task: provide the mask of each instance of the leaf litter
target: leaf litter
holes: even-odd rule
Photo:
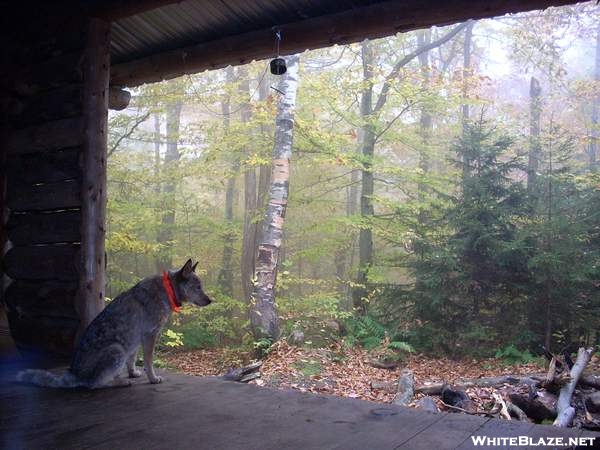
[[[256,385],[281,389],[286,389],[360,399],[381,403],[392,403],[395,395],[395,383],[399,380],[401,369],[408,368],[413,372],[416,386],[443,382],[452,384],[465,379],[505,375],[524,375],[541,372],[541,368],[533,363],[509,365],[498,359],[476,360],[472,359],[454,360],[447,358],[435,358],[417,354],[410,355],[394,369],[373,368],[368,362],[370,358],[369,351],[356,347],[347,348],[338,343],[326,348],[295,347],[283,341],[274,345],[264,360],[260,370],[261,377],[250,382]],[[224,374],[228,368],[246,366],[252,359],[251,354],[224,348],[174,351],[161,355],[169,367],[189,375],[202,376],[218,376]],[[480,410],[485,409],[493,399],[494,388],[472,387],[465,390]],[[423,395],[417,393],[415,401]]]

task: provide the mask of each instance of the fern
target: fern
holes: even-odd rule
[[[379,340],[383,339],[386,335],[386,328],[370,316],[367,315],[359,317],[359,322],[369,337],[375,337],[379,339]]]
[[[375,319],[372,317],[367,315],[350,319],[347,324],[347,327],[349,331],[349,341],[358,341],[360,345],[370,350],[380,345],[382,340],[387,336],[387,329]]]
[[[391,349],[395,350],[402,353],[413,353],[414,349],[411,345],[406,342],[402,341],[393,341],[388,344],[388,348]]]
[[[371,350],[376,348],[380,345],[381,341],[382,340],[377,337],[373,336],[369,336],[361,340],[361,345],[368,350]]]

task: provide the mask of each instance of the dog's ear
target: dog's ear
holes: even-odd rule
[[[193,271],[191,272],[195,272],[195,270],[198,264],[198,262],[197,262],[195,263],[194,263],[191,270]]]
[[[185,280],[187,280],[190,276],[193,271],[195,266],[193,268],[192,265],[192,260],[188,259],[184,266],[180,269],[179,273],[181,277]]]

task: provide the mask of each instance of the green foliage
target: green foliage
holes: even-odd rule
[[[181,313],[172,317],[172,329],[181,334],[183,345],[187,348],[203,348],[224,345],[235,342],[241,342],[244,333],[243,329],[246,319],[246,305],[218,292],[210,293],[213,301],[209,307],[199,308],[192,306],[185,307]]]
[[[346,338],[350,343],[356,342],[368,350],[372,350],[379,346],[388,334],[387,329],[375,319],[368,315],[350,318],[346,323],[348,334]]]
[[[172,348],[180,347],[184,345],[183,337],[183,333],[174,331],[171,329],[167,329],[162,333],[159,345],[159,347],[163,347]]]
[[[218,337],[202,326],[194,318],[178,326],[177,327],[182,337],[182,343],[186,349],[207,348],[217,346],[218,342]]]
[[[535,359],[533,355],[527,350],[521,351],[511,344],[499,350],[495,353],[495,358],[500,359],[505,363],[509,365],[523,364],[531,362]]]
[[[422,325],[414,332],[415,344],[424,349],[435,349],[455,355],[482,353],[494,346],[497,337],[515,325],[512,315],[513,325],[495,316],[514,295],[516,281],[527,268],[523,266],[521,246],[517,245],[515,222],[525,215],[527,210],[525,191],[521,183],[513,181],[512,174],[524,168],[519,159],[507,156],[513,141],[482,123],[467,126],[464,134],[454,146],[457,157],[455,162],[462,174],[456,193],[440,212],[435,210],[422,216],[436,219],[431,222],[421,221],[415,239],[415,254],[407,261],[414,271],[415,283],[412,292],[415,318]],[[513,302],[514,313],[520,312],[519,305]]]
[[[342,300],[334,292],[316,292],[301,298],[294,296],[287,296],[285,290],[279,291],[281,296],[278,302],[279,314],[282,319],[281,328],[282,336],[289,336],[294,329],[302,330],[306,339],[306,343],[315,347],[326,347],[340,339],[340,333],[339,324],[346,318],[350,317],[350,313],[343,310]],[[311,280],[306,280],[305,288],[326,288],[325,283],[316,283]],[[283,286],[291,289],[292,281],[284,279]]]
[[[576,176],[566,168],[572,159],[572,140],[555,130],[545,145],[552,146],[552,153],[544,154],[544,169],[537,175],[535,185],[527,192],[517,173],[525,173],[525,166],[511,154],[512,140],[481,123],[470,126],[454,148],[458,155],[456,162],[462,173],[461,183],[450,203],[423,216],[436,220],[421,223],[415,242],[415,255],[407,260],[416,277],[413,288],[395,290],[396,298],[412,298],[405,304],[411,307],[419,326],[409,332],[412,342],[421,350],[456,355],[488,356],[493,348],[511,349],[516,344],[531,348],[540,346],[549,330],[554,331],[554,342],[559,344],[556,332],[563,329],[561,339],[566,342],[573,338],[569,330],[590,326],[578,312],[598,308],[598,297],[594,288],[598,276],[597,263],[599,247],[595,247],[596,227],[589,222],[590,206],[596,202],[597,192],[589,177]]]
[[[390,337],[390,331],[376,319],[369,315],[352,317],[346,321],[347,335],[345,338],[345,342],[350,345],[359,344],[371,353],[373,357],[386,362],[397,362],[403,360],[408,353],[414,352],[414,347],[407,342],[399,340],[392,340]]]
[[[387,346],[389,349],[394,350],[401,353],[412,353],[415,351],[413,346],[403,341],[391,341]]]
[[[255,353],[258,358],[261,358],[269,354],[272,349],[273,344],[273,340],[269,338],[263,337],[253,342],[253,346]]]
[[[359,45],[340,46],[303,54],[295,122],[289,201],[277,281],[277,301],[283,335],[300,328],[315,346],[327,346],[346,332],[345,341],[371,349],[406,354],[410,343],[416,350],[452,356],[490,356],[499,348],[534,349],[549,335],[554,343],[593,338],[600,325],[600,231],[597,225],[600,208],[600,177],[587,164],[590,146],[590,110],[597,93],[590,78],[593,56],[575,68],[565,55],[564,42],[573,42],[579,53],[593,55],[598,7],[589,4],[497,22],[477,22],[473,40],[478,55],[464,80],[461,33],[444,45],[414,59],[390,78],[393,63],[418,48],[416,31],[373,42],[373,79],[365,81]],[[273,90],[263,61],[228,71],[213,71],[134,89],[131,106],[125,112],[111,113],[109,129],[107,250],[108,254],[108,297],[113,297],[169,263],[176,265],[191,256],[198,259],[205,289],[216,301],[207,308],[186,307],[169,327],[186,348],[245,343],[251,347],[242,279],[241,259],[244,235],[263,218],[263,205],[247,211],[246,200],[263,201],[271,157],[273,124],[279,95]],[[531,142],[528,98],[511,93],[527,90],[529,79],[493,74],[495,62],[487,60],[487,53],[496,49],[480,38],[483,34],[511,48],[504,65],[540,78],[543,106],[536,187],[526,191],[527,155]],[[374,250],[366,281],[357,282],[359,252],[356,243],[359,232],[371,231]],[[376,113],[361,116],[359,99],[366,88],[373,88],[373,105],[386,85],[388,98]],[[180,101],[184,106],[179,130],[166,136],[166,111]],[[366,317],[353,317],[351,291],[360,286],[368,300]],[[377,134],[373,156],[365,157],[359,151],[367,124]],[[465,128],[458,113],[462,105],[470,106],[471,117],[494,117],[493,125],[482,120]],[[361,171],[374,177],[374,193],[362,197],[360,193]],[[230,180],[236,182],[230,220],[225,218],[225,192]],[[167,142],[178,142],[179,162],[165,162]],[[369,199],[373,204],[373,215],[360,215],[360,202]],[[226,290],[219,273],[231,274],[233,290]],[[257,342],[258,348],[267,352],[272,342]],[[224,267],[225,248],[231,254],[230,267]],[[233,114],[221,115],[226,100]]]

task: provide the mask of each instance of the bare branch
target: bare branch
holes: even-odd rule
[[[120,136],[114,144],[108,151],[107,158],[109,157],[116,151],[123,140],[129,138],[142,123],[147,120],[150,115],[150,112],[148,112],[143,115],[137,118],[136,119],[130,129]]]
[[[418,48],[413,52],[408,54],[398,61],[387,76],[376,104],[373,110],[374,113],[379,112],[385,104],[391,85],[392,80],[396,78],[401,69],[414,59],[423,53],[442,45],[451,39],[464,29],[465,29],[469,22],[465,22],[458,25],[450,31],[440,38],[428,44]]]

